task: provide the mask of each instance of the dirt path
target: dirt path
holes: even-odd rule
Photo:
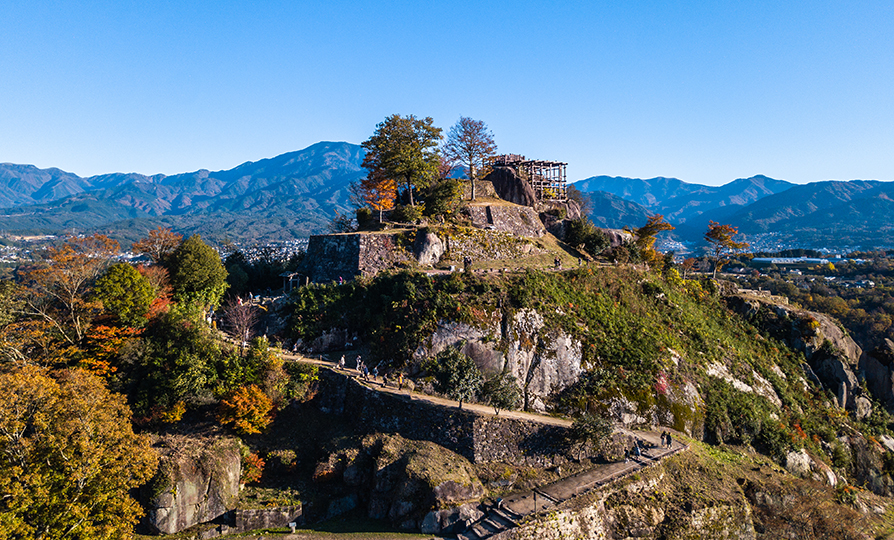
[[[572,498],[627,476],[678,452],[688,449],[688,445],[679,441],[675,433],[671,448],[664,447],[661,443],[661,436],[658,432],[631,430],[616,427],[615,432],[633,437],[640,449],[640,455],[616,462],[595,465],[588,469],[536,488],[508,495],[487,509],[485,516],[457,535],[460,540],[482,540],[516,526],[519,520],[526,516],[546,510]],[[290,361],[299,361],[314,364],[351,378],[363,385],[376,391],[407,396],[411,399],[446,407],[459,408],[459,402],[399,388],[393,380],[387,386],[380,380],[365,380],[356,369],[339,369],[336,363],[321,358],[315,359],[283,352],[283,356]],[[557,426],[569,427],[573,424],[570,420],[540,414],[518,411],[500,411],[499,416]],[[492,407],[476,404],[463,403],[462,408],[482,415],[497,416]]]
[[[406,388],[398,389],[396,381],[390,380],[387,386],[383,384],[381,376],[375,382],[370,374],[370,380],[364,380],[356,370],[351,368],[340,370],[335,362],[327,360],[310,358],[296,354],[283,352],[284,359],[309,363],[324,367],[353,379],[367,387],[382,392],[386,392],[391,394],[408,396],[412,400],[418,400],[442,406],[460,408],[459,402],[448,399],[412,391]],[[566,419],[554,417],[548,415],[519,411],[500,410],[497,415],[492,407],[484,405],[471,403],[463,403],[461,408],[483,415],[517,419],[564,427],[570,427],[573,423]]]

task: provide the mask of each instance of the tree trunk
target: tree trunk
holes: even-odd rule
[[[475,200],[476,196],[475,185],[475,181],[474,166],[470,162],[469,172],[469,176],[471,184],[471,200]]]

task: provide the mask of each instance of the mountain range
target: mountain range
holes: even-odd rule
[[[199,233],[215,241],[288,240],[321,231],[336,212],[349,212],[348,185],[366,175],[361,166],[364,151],[360,146],[342,142],[320,142],[305,149],[254,162],[247,162],[232,169],[220,171],[203,170],[169,176],[116,173],[83,178],[57,169],[39,169],[30,165],[0,164],[0,230],[7,232],[52,233],[67,230],[104,232],[129,241],[139,238],[158,225],[169,226],[186,234]]]
[[[800,185],[760,175],[736,180],[721,186],[709,186],[687,183],[678,179],[661,177],[649,179],[598,176],[575,182],[575,187],[588,196],[593,215],[599,214],[605,226],[633,226],[629,222],[631,216],[639,216],[639,223],[645,223],[644,216],[662,214],[668,222],[678,227],[671,235],[681,240],[698,241],[707,229],[709,220],[735,225],[747,240],[772,234],[776,243],[804,247],[894,247],[894,183],[871,180],[825,181]],[[612,213],[622,207],[624,212]],[[623,207],[618,200],[629,204]]]
[[[64,232],[103,232],[129,243],[157,226],[167,226],[185,234],[200,233],[210,241],[263,241],[301,238],[325,230],[327,222],[338,213],[350,213],[349,185],[366,175],[360,164],[365,153],[361,146],[344,142],[321,142],[304,149],[218,171],[201,170],[168,176],[131,173],[113,173],[83,178],[56,168],[40,169],[31,165],[0,163],[0,232],[23,234],[50,234]],[[870,180],[830,181],[800,185],[759,175],[735,180],[721,186],[707,186],[664,177],[647,179],[595,176],[577,182],[573,185],[588,197],[589,215],[598,226],[608,228],[639,227],[653,214],[661,214],[677,229],[671,233],[676,240],[699,242],[710,220],[736,225],[747,240],[770,234],[779,242],[801,247],[894,247],[894,183]]]

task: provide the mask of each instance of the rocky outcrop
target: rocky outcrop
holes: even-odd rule
[[[423,230],[416,232],[416,236],[413,247],[414,256],[419,264],[425,266],[431,266],[437,263],[446,250],[445,244],[436,234]]]
[[[618,229],[600,229],[608,238],[610,247],[618,247],[633,242],[634,237],[632,233]]]
[[[464,353],[468,355],[485,374],[494,374],[506,369],[516,378],[522,390],[525,408],[531,410],[546,411],[546,399],[551,393],[562,390],[578,380],[583,370],[581,364],[582,354],[580,342],[560,330],[545,327],[543,317],[534,310],[521,310],[511,314],[493,313],[490,325],[484,328],[476,328],[464,323],[442,322],[432,336],[414,352],[414,358],[418,361],[434,356],[448,347],[462,345]],[[499,342],[509,343],[505,353],[496,347]]]
[[[753,321],[756,325],[794,349],[803,352],[809,364],[808,378],[814,376],[835,395],[838,405],[852,412],[860,419],[868,417],[871,412],[871,402],[864,396],[855,373],[862,354],[861,349],[847,333],[839,327],[834,320],[826,315],[772,302],[752,296],[730,295],[725,298],[730,307]]]
[[[538,215],[531,207],[525,206],[499,205],[469,205],[468,211],[474,225],[481,228],[512,233],[517,236],[541,238],[546,232],[543,223]]]
[[[236,439],[215,437],[202,438],[183,436],[164,436],[154,446],[161,457],[158,471],[154,479],[141,490],[147,511],[146,524],[155,533],[174,534],[194,525],[216,519],[234,507],[238,496],[241,471],[241,459],[240,444]]]
[[[865,353],[860,359],[859,368],[865,378],[869,391],[888,408],[894,407],[894,342],[886,338],[881,345],[869,352]]]
[[[374,434],[363,438],[360,447],[341,451],[321,462],[328,469],[333,462],[342,464],[334,469],[343,482],[354,490],[353,506],[364,504],[369,518],[386,520],[403,530],[417,530],[423,525],[431,532],[441,532],[461,520],[474,517],[476,502],[484,496],[485,490],[468,461],[456,454],[431,442],[409,440],[397,435]],[[349,509],[351,504],[341,505]]]
[[[485,181],[490,182],[498,196],[502,199],[517,204],[525,206],[534,206],[537,200],[536,194],[529,183],[517,175],[514,169],[510,167],[500,166],[493,168],[491,172],[485,177]]]

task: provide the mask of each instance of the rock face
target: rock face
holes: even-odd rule
[[[537,200],[534,190],[528,182],[518,176],[513,168],[509,167],[498,166],[493,168],[493,170],[485,177],[485,181],[491,182],[496,193],[501,199],[521,205],[526,206],[533,206]]]
[[[864,374],[868,388],[872,394],[889,408],[894,406],[894,342],[886,338],[881,346],[861,356],[859,367]]]
[[[486,328],[476,328],[464,323],[443,322],[429,339],[414,352],[414,358],[420,361],[427,357],[434,356],[448,347],[463,344],[463,352],[473,359],[478,367],[486,374],[495,374],[507,368],[520,384],[523,394],[525,409],[546,411],[545,399],[554,391],[560,391],[576,381],[583,370],[581,364],[582,354],[580,342],[561,331],[545,328],[543,317],[534,310],[522,310],[512,314],[493,313],[491,319],[491,325]],[[505,353],[496,349],[495,345],[502,341],[509,342]]]
[[[871,403],[864,397],[855,374],[862,352],[858,345],[829,317],[823,314],[794,308],[751,296],[733,295],[726,297],[728,305],[794,349],[803,352],[809,364],[808,377],[812,375],[835,394],[839,406],[854,412],[860,420],[871,414]]]
[[[240,445],[237,440],[228,438],[200,438],[181,436],[165,436],[154,445],[162,458],[155,478],[142,489],[147,510],[146,523],[155,533],[174,534],[194,525],[215,519],[234,507],[238,496],[241,471],[241,460]]]
[[[509,232],[517,236],[532,237],[542,237],[546,231],[540,218],[533,208],[526,206],[492,205],[470,205],[468,209],[474,226],[500,231]]]
[[[430,442],[409,440],[396,435],[374,434],[363,438],[360,448],[351,449],[329,457],[324,463],[342,463],[339,472],[344,483],[356,490],[354,505],[364,504],[371,519],[386,519],[396,526],[406,530],[418,530],[423,522],[430,532],[440,532],[462,519],[476,515],[475,505],[466,504],[478,501],[485,493],[484,487],[475,474],[469,462],[458,455]]]

